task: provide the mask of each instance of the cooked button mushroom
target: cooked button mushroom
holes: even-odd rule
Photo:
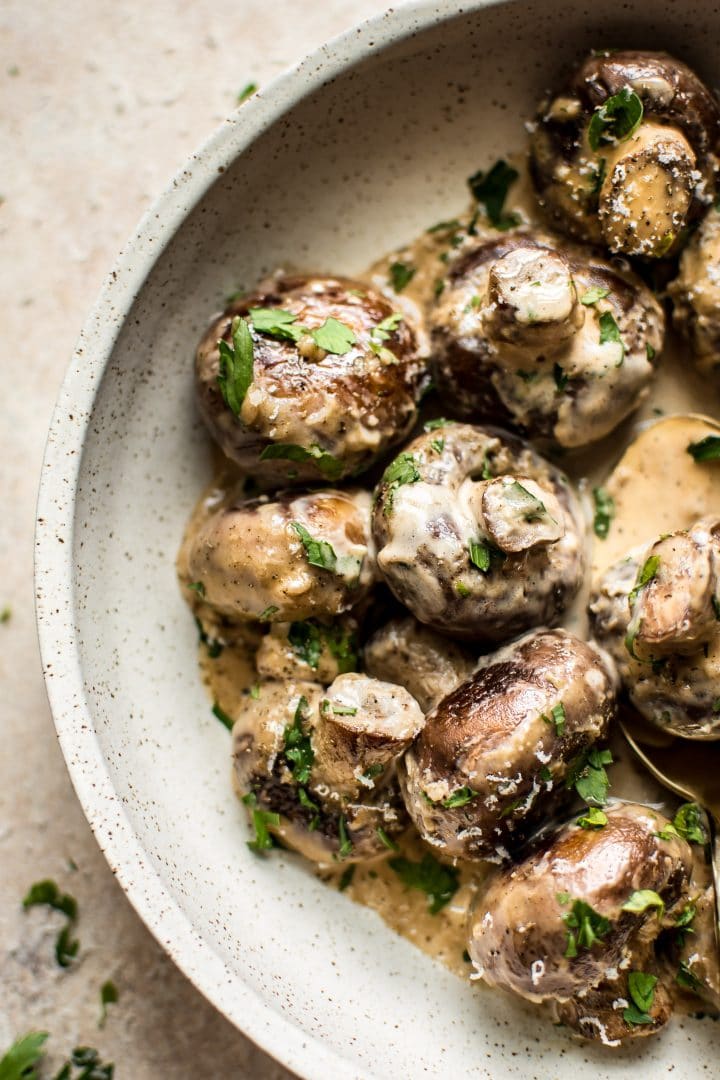
[[[209,606],[238,621],[258,620],[280,622],[303,620],[313,617],[330,618],[355,606],[365,595],[374,577],[372,543],[369,534],[369,495],[364,492],[324,491],[307,494],[281,494],[272,502],[262,498],[229,503],[202,521],[187,545],[187,572]]]
[[[480,660],[477,672],[441,701],[427,717],[425,727],[400,766],[400,778],[407,810],[424,839],[450,856],[504,862],[531,832],[569,798],[568,775],[579,774],[594,744],[605,736],[615,703],[613,675],[604,656],[596,649],[560,629],[535,631],[495,653]]]
[[[702,372],[713,375],[717,378],[720,373],[720,211],[717,207],[709,212],[697,231],[691,238],[682,255],[679,275],[668,288],[674,302],[673,319],[676,326],[690,341],[698,366]]]
[[[574,497],[564,476],[520,440],[504,432],[462,424],[443,423],[413,440],[386,470],[378,488],[373,519],[379,571],[395,595],[420,622],[452,636],[485,643],[506,640],[532,625],[555,622],[579,587],[583,570],[584,529]]]
[[[256,822],[288,845],[315,862],[335,860],[361,861],[387,852],[394,836],[406,826],[406,819],[395,778],[395,763],[424,724],[424,717],[417,703],[403,688],[352,673],[339,676],[326,691],[317,683],[294,681],[260,683],[256,696],[245,699],[233,726],[233,755],[237,785]]]
[[[581,66],[558,97],[542,103],[534,128],[531,146],[531,169],[541,202],[553,223],[572,235],[594,243],[604,242],[612,252],[655,259],[675,252],[684,242],[687,226],[701,216],[713,199],[717,177],[720,116],[715,98],[687,66],[663,52],[619,51],[593,54]]]
[[[235,303],[212,323],[199,345],[196,358],[196,388],[201,415],[225,454],[257,477],[279,483],[301,483],[326,480],[335,481],[368,468],[380,454],[404,437],[413,425],[425,375],[416,333],[406,317],[394,311],[385,298],[359,283],[343,279],[304,277],[279,278],[267,289]]]
[[[255,656],[255,662],[258,673],[263,678],[280,680],[289,679],[307,680],[327,685],[340,674],[356,670],[358,663],[357,623],[353,617],[346,616],[336,620],[307,619],[290,623],[275,623],[270,625],[267,633],[261,641]]]
[[[615,658],[623,684],[632,703],[648,721],[676,735],[699,740],[717,738],[720,731],[720,521],[710,518],[685,531],[664,536],[649,547],[634,550],[628,557],[610,568],[595,589],[590,607],[595,636]]]
[[[572,821],[550,837],[519,864],[500,870],[491,878],[470,919],[468,952],[487,984],[504,988],[532,1001],[559,1001],[560,1018],[588,1037],[610,1042],[655,1032],[668,1018],[671,1004],[658,979],[659,970],[655,947],[688,902],[692,855],[687,841],[668,833],[668,840],[660,835],[670,822],[649,807],[628,803],[608,807],[604,826],[587,830]],[[609,1024],[606,1011],[613,1008],[612,987],[621,1015]]]
[[[563,447],[578,448],[605,436],[636,408],[647,394],[664,337],[664,314],[651,292],[634,274],[589,252],[539,232],[526,232],[478,242],[451,263],[445,287],[431,314],[435,376],[439,391],[453,411],[467,417],[502,419],[528,434],[552,439]]]
[[[404,686],[418,702],[425,714],[470,675],[478,660],[474,651],[429,629],[410,616],[391,620],[374,634],[364,647],[364,661],[367,672],[374,677]]]

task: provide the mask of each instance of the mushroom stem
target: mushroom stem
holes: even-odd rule
[[[584,309],[579,305],[569,265],[562,255],[544,248],[520,246],[515,248],[496,260],[490,268],[488,286],[488,301],[482,312],[483,327],[490,339],[526,349],[558,349],[577,331],[584,321]]]
[[[599,217],[604,239],[611,251],[622,251],[628,255],[658,257],[670,251],[676,244],[680,230],[685,226],[697,181],[695,153],[680,130],[645,121],[631,139],[620,144],[606,155],[607,164],[605,178],[599,193]]]

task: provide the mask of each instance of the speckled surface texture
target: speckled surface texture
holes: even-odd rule
[[[128,904],[87,826],[58,748],[41,675],[34,623],[32,575],[33,537],[37,483],[52,408],[76,339],[101,284],[137,220],[180,165],[234,107],[236,94],[251,80],[264,84],[326,39],[385,7],[379,0],[347,0],[327,5],[196,0],[192,3],[41,1],[31,6],[11,0],[0,9],[0,78],[3,106],[0,122],[0,287],[3,315],[0,420],[0,486],[9,502],[0,530],[1,607],[10,604],[13,618],[0,628],[0,725],[5,743],[0,759],[0,1055],[15,1035],[35,1027],[51,1032],[48,1063],[58,1067],[72,1046],[89,1042],[115,1063],[117,1080],[190,1080],[241,1077],[276,1080],[292,1075],[261,1052],[210,1006],[170,961]],[[63,918],[37,909],[24,914],[19,903],[30,882],[50,875],[79,899],[80,962],[73,973],[62,973],[53,959],[54,938]],[[121,994],[102,1031],[98,1030],[99,986],[110,977]]]
[[[524,141],[522,119],[562,58],[537,44],[556,46],[561,13],[566,54],[621,35],[632,45],[639,37],[620,5],[596,3],[591,15],[553,0],[485,8],[434,28],[435,19],[461,5],[422,5],[348,38],[248,105],[178,177],[125,253],[86,328],[55,422],[42,502],[40,604],[48,681],[68,762],[107,856],[154,933],[225,1013],[308,1077],[547,1077],[564,1077],[623,1078],[634,1068],[657,1075],[697,1076],[718,1056],[717,1027],[684,1021],[652,1045],[608,1056],[599,1048],[578,1048],[528,1010],[465,986],[385,930],[374,915],[325,889],[288,856],[258,861],[244,846],[245,824],[228,782],[227,734],[212,718],[196,675],[194,629],[176,589],[172,560],[185,516],[208,472],[207,441],[193,410],[188,358],[194,339],[224,295],[284,261],[353,273],[379,251],[464,204],[466,174]],[[13,315],[6,398],[17,464],[10,483],[26,519],[13,544],[26,551],[32,513],[28,478],[35,475],[47,410],[75,329],[60,332],[80,292],[84,309],[112,250],[129,230],[120,210],[134,192],[133,217],[157,183],[140,172],[169,138],[167,114],[153,127],[152,107],[194,117],[210,85],[214,93],[188,144],[226,110],[226,96],[263,71],[281,41],[294,43],[289,60],[311,46],[317,15],[223,7],[109,11],[95,41],[72,4],[57,20],[41,7],[10,21],[17,40],[13,93],[26,71],[34,81],[11,113],[24,146],[23,163],[8,179],[2,213],[11,237],[8,277],[21,294]],[[89,921],[86,963],[70,976],[88,997],[81,1021],[73,1015],[65,1040],[97,1041],[121,1063],[112,1033],[143,1023],[126,1076],[263,1075],[258,1057],[189,990],[123,907],[122,916],[142,944],[123,947],[107,872],[87,839],[78,858],[81,817],[70,796],[64,813],[47,792],[65,783],[36,676],[26,652],[13,654],[31,631],[27,579],[16,573],[6,584],[18,587],[3,660],[18,685],[9,693],[18,748],[2,759],[12,814],[1,857],[24,872],[3,902],[25,979],[43,954],[27,927],[43,938],[41,916],[21,916],[16,905],[26,880],[52,873],[75,890]],[[643,42],[686,40],[685,57],[711,72],[717,59],[717,17],[700,4],[680,7],[665,0],[652,9],[666,29],[644,28]],[[8,1025],[58,1021],[71,997],[58,977],[24,1011],[13,1002]],[[112,974],[124,996],[99,1038],[93,1029],[96,987]],[[59,41],[78,69],[59,80],[41,124],[29,108],[46,94]],[[94,128],[98,97],[114,109],[118,42],[128,40],[119,94],[126,111]],[[48,158],[67,176],[67,203],[54,194]],[[419,29],[426,28],[383,54],[389,35]],[[78,112],[60,121],[69,100],[67,86],[76,87]],[[77,50],[87,48],[93,78],[83,79]],[[182,44],[169,59],[164,52],[185,19]],[[188,149],[178,134],[168,157],[179,162]],[[171,980],[184,1002],[165,1011]],[[151,987],[144,956],[162,972]],[[324,20],[315,42],[342,25]],[[38,193],[29,213],[22,210],[28,189]],[[333,6],[333,20],[361,13]],[[261,136],[236,160],[252,129]],[[147,107],[148,127],[138,135],[137,122]],[[81,867],[71,878],[68,856]]]

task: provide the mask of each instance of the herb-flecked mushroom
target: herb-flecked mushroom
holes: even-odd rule
[[[630,271],[576,246],[537,231],[518,232],[467,246],[449,266],[445,287],[431,313],[434,372],[441,398],[452,412],[468,418],[502,420],[530,436],[547,438],[566,448],[580,448],[608,434],[639,405],[648,393],[664,338],[664,312],[648,288]]]
[[[406,826],[407,821],[395,776],[395,764],[424,724],[423,713],[411,695],[401,687],[349,672],[336,678],[326,690],[317,683],[290,680],[261,682],[256,693],[245,698],[233,722],[233,755],[236,784],[250,812],[263,847],[272,847],[272,835],[316,863],[335,860],[362,861],[388,852],[389,841]]]
[[[584,771],[597,773],[591,801],[604,804],[608,781],[603,766],[608,755],[592,749],[606,734],[615,708],[614,675],[601,651],[559,629],[535,631],[479,661],[476,672],[441,701],[427,717],[425,727],[401,763],[400,778],[407,810],[424,840],[451,856],[502,862],[521,846],[529,834],[570,799],[574,784]]]
[[[672,254],[684,243],[687,227],[702,215],[713,200],[717,177],[720,116],[716,99],[688,66],[665,53],[632,50],[595,53],[585,60],[558,95],[542,103],[534,125],[531,146],[531,169],[541,203],[555,226],[583,240],[605,244],[612,252],[652,259]]]
[[[612,654],[630,701],[648,721],[673,734],[697,740],[717,738],[720,731],[720,522],[713,519],[700,522],[691,529],[663,536],[649,546],[636,549],[606,572],[593,593],[590,610],[595,638]]]
[[[225,454],[257,478],[280,484],[334,481],[367,469],[383,452],[403,438],[413,425],[425,375],[418,334],[401,313],[395,312],[387,299],[362,284],[344,279],[308,277],[280,277],[265,289],[232,304],[206,331],[196,354],[196,390],[200,411],[209,429]]]
[[[673,323],[689,339],[699,370],[705,374],[714,376],[715,385],[720,385],[720,298],[720,207],[716,204],[690,239],[681,257],[679,274],[669,286],[669,292],[673,302]]]
[[[581,583],[584,557],[584,526],[567,479],[526,444],[505,432],[463,424],[433,424],[432,429],[409,443],[386,470],[376,491],[373,525],[379,572],[396,596],[420,622],[449,635],[479,642],[501,642],[536,624],[556,622]]]

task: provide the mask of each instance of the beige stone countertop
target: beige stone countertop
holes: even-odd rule
[[[387,7],[379,0],[335,0],[331,3],[243,0],[6,0],[0,7],[0,293],[2,300],[0,427],[0,485],[6,505],[0,524],[0,612],[9,608],[0,630],[0,1057],[17,1036],[33,1029],[50,1032],[44,1076],[53,1076],[75,1045],[90,1045],[115,1066],[115,1080],[210,1080],[239,1077],[273,1080],[290,1075],[226,1022],[180,974],[131,909],[95,843],[71,787],[57,743],[43,685],[34,624],[32,570],[35,499],[45,439],[54,401],[78,332],[115,255],[145,209],[198,144],[234,109],[238,92],[251,81],[263,85],[320,43]],[[64,917],[40,907],[23,912],[21,900],[32,882],[49,877],[77,898],[79,954],[73,969],[63,971],[54,960],[54,941]],[[100,987],[108,979],[115,983],[120,997],[99,1029]]]

